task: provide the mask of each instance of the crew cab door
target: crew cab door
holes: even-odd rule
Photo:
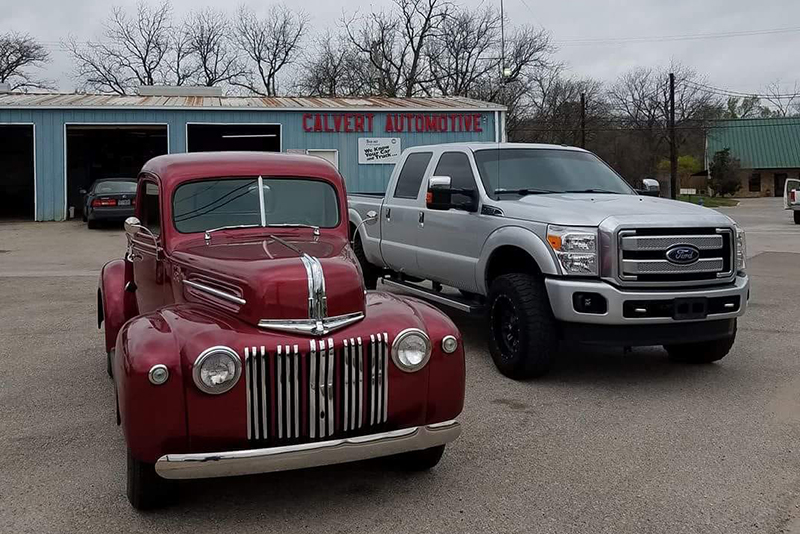
[[[785,182],[783,200],[784,198],[784,205],[785,209],[792,209],[793,205],[796,206],[800,205],[800,179],[787,179]],[[794,194],[794,203],[792,197],[792,190],[796,191]]]
[[[439,156],[431,176],[449,177],[453,191],[452,200],[455,207],[445,210],[429,209],[423,199],[419,212],[417,259],[419,269],[427,278],[468,291],[477,292],[477,283],[475,277],[477,263],[491,227],[480,214],[480,191],[476,180],[477,174],[469,154],[462,151],[445,151]]]
[[[165,277],[165,270],[161,231],[160,191],[159,186],[153,179],[141,179],[137,193],[137,206],[138,214],[141,224],[151,232],[152,236],[141,229],[131,240],[129,259],[133,264],[133,279],[136,286],[135,294],[140,313],[148,313],[164,305]]]
[[[400,171],[394,185],[387,192],[380,212],[381,226],[381,252],[385,265],[395,271],[414,275],[418,271],[417,258],[417,243],[420,206],[424,206],[425,196],[424,177],[433,156],[433,152],[410,152],[400,163]]]

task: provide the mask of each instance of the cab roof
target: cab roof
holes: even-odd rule
[[[143,167],[141,173],[153,174],[159,177],[164,188],[171,189],[184,182],[201,178],[252,176],[291,176],[321,178],[331,181],[337,186],[343,186],[343,180],[337,169],[324,159],[314,156],[264,152],[197,152],[158,156],[148,161]]]

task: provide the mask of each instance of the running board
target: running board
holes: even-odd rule
[[[466,313],[479,313],[483,311],[483,305],[479,303],[455,297],[447,296],[429,289],[421,287],[413,283],[401,281],[385,277],[380,279],[384,286],[422,299],[453,308]]]

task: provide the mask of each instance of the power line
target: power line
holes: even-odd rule
[[[738,91],[719,88],[693,81],[685,80],[681,82],[690,85],[698,89],[704,90],[709,93],[721,96],[746,97],[748,98],[755,97],[763,99],[792,99],[800,97],[800,92],[796,93],[776,94],[769,94],[749,93]]]
[[[583,38],[555,40],[556,44],[561,44],[567,46],[576,46],[606,44],[618,44],[639,43],[662,42],[684,41],[731,38],[790,33],[796,33],[800,32],[800,27],[788,27],[784,28],[776,28],[756,30],[736,31],[713,33],[687,34],[681,35],[649,36],[624,37],[614,38]]]

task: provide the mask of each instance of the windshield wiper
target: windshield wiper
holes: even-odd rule
[[[620,192],[603,189],[595,188],[586,188],[588,189],[574,190],[568,190],[563,192],[568,193],[595,193],[616,194],[621,194]]]
[[[541,194],[545,194],[560,193],[557,191],[547,190],[543,189],[527,188],[522,188],[518,189],[495,189],[494,192],[495,195],[500,194],[517,194],[522,195]]]
[[[234,229],[257,228],[261,228],[261,225],[257,224],[246,224],[242,225],[228,225],[206,230],[204,233],[204,237],[207,242],[211,240],[211,233],[224,230]]]
[[[301,223],[278,223],[272,224],[268,223],[265,227],[289,227],[308,228],[312,229],[315,236],[317,236],[320,234],[320,230],[318,226],[305,224]]]

